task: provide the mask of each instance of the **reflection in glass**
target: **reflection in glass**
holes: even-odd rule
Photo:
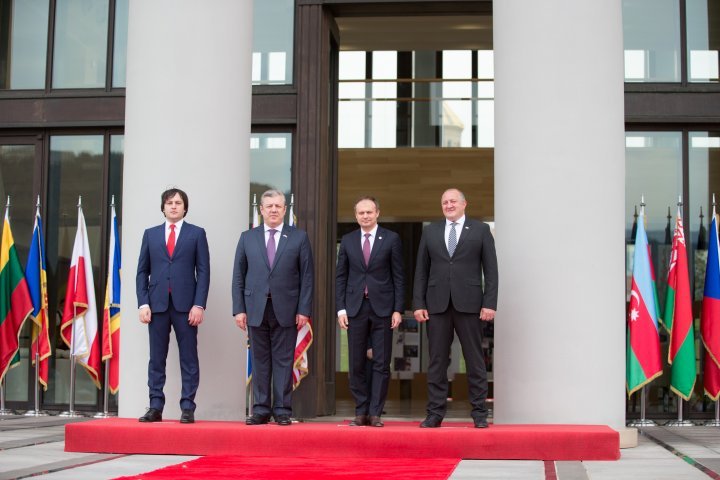
[[[365,121],[366,117],[365,108],[366,88],[370,88],[364,81],[366,77],[366,52],[340,52],[339,59],[339,76],[338,95],[340,100],[338,106],[338,148],[365,148]],[[348,82],[348,80],[361,80],[356,82]]]
[[[294,25],[294,12],[295,4],[294,0],[275,0],[271,1],[263,0],[255,0],[253,7],[253,45],[252,68],[252,81],[253,85],[264,84],[293,84],[293,47]]]
[[[35,201],[33,197],[33,169],[35,154],[35,145],[0,145],[0,197],[3,203],[2,213],[4,216],[8,196],[10,197],[11,207],[9,212],[13,238],[20,262],[24,265],[27,259],[34,221]],[[28,401],[28,395],[30,328],[30,324],[28,320],[21,331],[20,342],[20,363],[8,371],[6,378],[6,401]]]
[[[250,205],[255,194],[259,205],[262,192],[273,188],[285,193],[288,206],[290,201],[292,170],[292,133],[252,133],[250,141]],[[249,219],[252,223],[252,206],[251,204]]]
[[[49,0],[0,0],[0,89],[44,89],[45,83],[49,6]]]
[[[53,88],[101,88],[105,86],[106,72],[109,0],[58,0],[56,6],[55,33],[52,84]]]
[[[67,278],[77,226],[78,197],[82,196],[83,213],[86,221],[95,285],[96,299],[102,299],[104,281],[100,276],[100,266],[103,260],[100,256],[102,239],[101,235],[103,212],[108,206],[102,204],[103,192],[103,135],[87,135],[83,136],[50,136],[50,159],[48,187],[46,248],[47,252],[49,310],[55,312],[56,326],[51,328],[54,366],[45,399],[49,404],[67,404],[69,400],[69,351],[59,335],[59,324],[63,312]],[[75,403],[95,405],[98,391],[82,367],[77,367]],[[97,301],[98,306],[102,305],[102,301]]]
[[[378,100],[370,102],[370,117],[371,129],[369,146],[375,148],[395,148],[397,141],[397,102],[392,100],[397,98],[397,82],[372,82],[372,98]],[[372,55],[372,78],[380,80],[397,80],[397,51],[374,51]]]
[[[622,0],[623,14],[623,25],[625,60],[625,82],[680,82],[680,43],[679,0]]]
[[[718,82],[720,66],[720,0],[686,0],[686,14],[688,61],[688,81],[693,82]]]
[[[683,194],[682,185],[682,136],[680,132],[626,132],[626,178],[625,195],[626,251],[626,297],[631,289],[634,250],[633,225],[637,218],[635,212],[640,210],[642,197],[645,201],[646,230],[650,247],[661,313],[665,304],[666,283],[672,240],[672,232],[677,208],[678,196]],[[675,404],[677,396],[670,391],[669,384],[670,376],[668,372],[651,383],[648,389],[647,413],[677,412]],[[636,392],[628,402],[628,412],[639,412],[639,400],[640,394]],[[660,338],[663,358],[667,358],[668,334],[661,327]]]
[[[116,0],[113,52],[113,69],[112,88],[121,88],[125,87],[126,74],[127,46],[128,10],[129,0]]]

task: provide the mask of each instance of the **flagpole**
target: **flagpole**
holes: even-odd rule
[[[40,417],[49,415],[47,412],[40,409],[40,365],[39,350],[40,336],[42,333],[42,328],[38,331],[38,335],[35,356],[35,381],[34,404],[34,410],[29,410],[23,415],[31,417]],[[36,221],[37,219],[41,204],[40,201],[40,195],[38,195],[36,205]],[[38,241],[38,249],[41,250],[42,246]],[[39,258],[42,258],[42,252],[40,252]]]
[[[6,382],[6,377],[5,375],[0,383],[0,416],[8,416],[15,415],[14,411],[6,408],[5,404]],[[9,219],[10,197],[8,195],[6,206],[6,215]]]
[[[104,389],[103,412],[97,412],[94,416],[94,418],[108,418],[117,416],[113,413],[109,412],[109,384],[110,364],[110,360],[109,358],[105,360],[104,377]],[[111,212],[115,206],[114,199],[114,195],[112,195],[111,200]],[[111,275],[114,273],[112,271],[108,271],[107,275]],[[114,221],[111,214],[111,223]],[[109,326],[105,325],[106,329]],[[111,224],[111,230],[113,227]],[[111,241],[115,241],[112,238]],[[114,233],[117,235],[117,232]],[[110,265],[110,262],[107,264]]]
[[[74,319],[70,329],[70,387],[69,410],[59,414],[60,417],[80,417],[84,416],[75,410],[75,395],[76,365],[74,329]],[[77,306],[73,306],[73,318],[75,319],[77,312]],[[81,196],[79,196],[78,205],[77,205],[79,213],[81,210]],[[77,283],[77,274],[74,279]]]

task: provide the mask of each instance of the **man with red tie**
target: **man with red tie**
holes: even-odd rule
[[[180,406],[182,411],[180,423],[193,423],[196,406],[194,400],[199,384],[199,365],[197,347],[197,330],[203,320],[209,288],[210,276],[210,264],[208,243],[204,229],[183,221],[189,206],[187,194],[179,189],[173,188],[161,193],[161,209],[166,219],[165,223],[148,229],[144,232],[138,263],[136,283],[140,322],[148,325],[150,344],[150,357],[148,371],[148,381],[150,404],[148,411],[139,419],[140,423],[161,421],[165,400],[163,390],[166,378],[166,363],[171,327],[175,332],[179,352],[182,380]]]
[[[336,303],[339,327],[348,330],[350,388],[356,403],[355,418],[351,421],[350,426],[364,426],[383,427],[381,416],[388,390],[392,344],[392,330],[400,324],[404,307],[404,283],[402,247],[399,235],[378,225],[377,221],[380,213],[377,199],[368,196],[360,198],[355,205],[355,215],[360,228],[343,236],[339,250],[336,277]],[[366,375],[368,345],[372,346],[372,374]]]

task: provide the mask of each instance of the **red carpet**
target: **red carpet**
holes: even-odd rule
[[[110,418],[66,425],[65,450],[71,452],[150,454],[274,456],[279,452],[294,452],[301,448],[304,456],[317,458],[408,458],[512,459],[529,460],[616,460],[620,457],[618,433],[607,426],[587,425],[492,425],[487,429],[474,429],[470,423],[445,422],[440,429],[420,429],[417,422],[386,422],[384,428],[350,427],[345,424],[314,422],[300,423],[285,427],[274,425],[248,426],[240,422],[201,421],[188,426],[174,421],[142,424],[135,419]]]
[[[360,461],[356,458],[339,458],[320,460],[314,459],[285,457],[279,460],[278,456],[268,457],[209,456],[135,476],[121,477],[115,480],[165,480],[206,479],[210,480],[229,479],[258,479],[286,480],[319,479],[375,480],[381,478],[410,478],[414,480],[436,480],[449,478],[460,459],[415,459],[365,458]]]

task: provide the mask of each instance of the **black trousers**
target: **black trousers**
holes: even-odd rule
[[[261,326],[248,328],[251,348],[252,374],[252,384],[254,400],[253,413],[265,416],[272,414],[277,415],[292,415],[292,370],[297,332],[296,326],[284,327],[278,323],[270,297],[268,299]]]
[[[166,363],[169,347],[170,329],[174,330],[178,346],[182,383],[180,405],[181,409],[195,411],[196,407],[194,400],[199,384],[199,364],[197,346],[197,340],[198,328],[188,324],[188,312],[180,312],[176,310],[170,297],[168,309],[164,312],[152,312],[152,321],[148,324],[150,347],[150,357],[148,369],[148,382],[150,402],[150,407],[162,411],[165,403],[165,396],[163,391],[166,380]]]
[[[368,300],[364,299],[358,315],[349,318],[348,333],[350,389],[356,403],[356,415],[364,415],[381,416],[387,394],[390,377],[390,364],[392,349],[392,340],[391,317],[378,317],[373,311]],[[372,373],[368,376],[367,371],[368,360],[366,351],[370,345],[373,351],[373,357],[370,361],[372,368]]]
[[[488,413],[485,403],[488,391],[487,373],[482,348],[482,322],[479,317],[479,312],[467,313],[457,311],[450,301],[450,305],[445,312],[438,314],[430,314],[427,324],[427,332],[429,351],[428,382],[428,395],[427,414],[444,418],[447,409],[448,379],[447,372],[450,361],[451,346],[456,332],[460,341],[467,368],[469,398],[472,409],[471,414],[472,418],[486,418]]]

